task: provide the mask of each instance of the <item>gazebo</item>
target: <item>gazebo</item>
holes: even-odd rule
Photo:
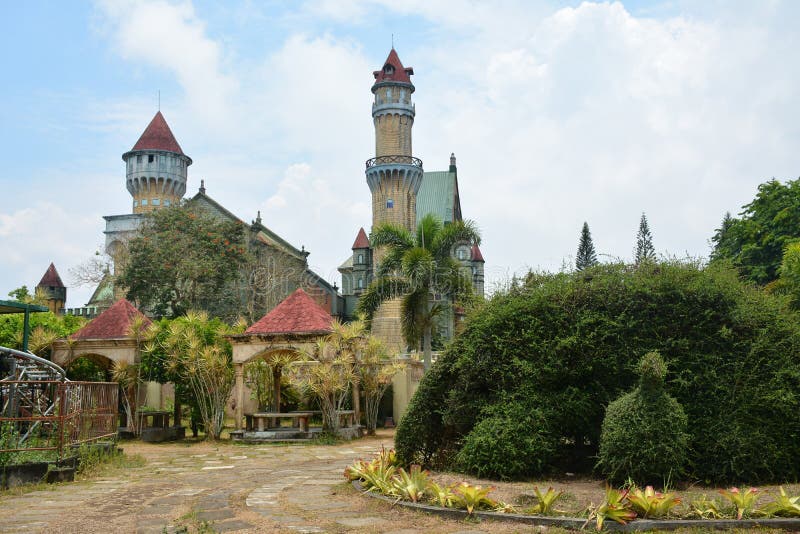
[[[261,358],[272,365],[273,372],[274,396],[276,411],[280,411],[280,381],[282,372],[279,363],[288,359],[299,359],[303,353],[311,353],[317,341],[330,334],[333,317],[302,289],[297,289],[262,318],[251,326],[242,334],[230,336],[236,380],[235,389],[236,409],[235,407],[236,430],[242,429],[244,398],[244,364]],[[355,389],[354,398],[358,394]]]

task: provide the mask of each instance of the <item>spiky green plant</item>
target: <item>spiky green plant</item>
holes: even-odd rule
[[[534,486],[534,492],[538,501],[536,505],[531,509],[531,513],[545,515],[549,515],[554,511],[553,508],[555,502],[563,495],[563,491],[556,492],[552,487],[548,488],[547,492],[542,493],[538,486]]]
[[[494,508],[498,505],[494,500],[490,499],[487,495],[495,488],[491,487],[483,488],[479,485],[471,485],[467,482],[463,482],[454,489],[457,496],[457,504],[466,509],[469,515],[472,515],[475,510],[483,507]]]
[[[393,480],[393,493],[403,500],[408,500],[416,503],[423,499],[428,483],[428,472],[422,470],[419,465],[412,465],[409,472],[402,468],[398,469]]]
[[[639,517],[646,518],[655,518],[666,517],[672,509],[679,505],[682,501],[673,493],[666,493],[656,492],[652,486],[648,486],[643,490],[634,486],[628,494],[628,499],[633,509]]]
[[[439,506],[448,508],[453,507],[459,497],[453,491],[454,485],[446,486],[441,486],[435,482],[431,481],[426,488],[426,493],[431,501],[433,503]]]
[[[620,490],[607,486],[605,496],[604,502],[590,514],[589,519],[595,518],[596,523],[596,527],[598,531],[602,530],[603,523],[607,518],[623,525],[636,518],[636,514],[631,508],[627,498],[630,490]]]
[[[780,495],[776,497],[773,501],[767,504],[764,508],[764,513],[769,516],[790,517],[800,517],[800,496],[787,496],[782,486],[779,487]]]
[[[718,519],[722,517],[722,514],[720,510],[719,504],[716,499],[708,499],[705,494],[698,499],[691,501],[689,516],[696,517],[703,519]]]
[[[745,491],[741,491],[736,487],[732,487],[726,490],[724,489],[719,490],[720,494],[735,507],[736,511],[737,519],[741,520],[746,515],[748,516],[757,512],[755,506],[759,496],[759,489],[752,487]]]

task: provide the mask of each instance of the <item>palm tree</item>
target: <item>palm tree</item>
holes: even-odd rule
[[[462,264],[453,258],[454,247],[463,244],[480,245],[480,234],[472,221],[458,221],[445,225],[432,214],[427,214],[418,224],[415,236],[403,228],[386,223],[376,227],[371,234],[370,243],[373,248],[385,247],[385,254],[377,267],[376,276],[359,301],[358,310],[370,320],[383,302],[396,298],[402,298],[402,328],[404,337],[410,346],[418,347],[422,344],[425,368],[430,369],[431,355],[432,326],[436,316],[444,310],[442,304],[434,303],[434,296],[441,296],[454,301],[472,295],[471,277],[464,272]]]

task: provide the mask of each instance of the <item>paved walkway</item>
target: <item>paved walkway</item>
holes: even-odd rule
[[[391,433],[334,446],[298,445],[166,444],[124,443],[125,453],[143,455],[148,460],[144,467],[116,470],[112,476],[57,486],[16,496],[0,497],[0,532],[231,532],[388,532],[409,534],[416,532],[479,532],[478,528],[463,522],[444,520],[404,510],[361,496],[344,483],[343,469],[355,459],[369,457],[383,446],[392,447]],[[501,525],[484,525],[480,529],[494,531],[506,530]]]

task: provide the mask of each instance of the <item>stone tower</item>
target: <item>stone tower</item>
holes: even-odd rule
[[[46,298],[46,305],[52,313],[59,315],[63,314],[66,301],[67,289],[64,285],[53,263],[51,263],[36,288],[37,292],[43,293]]]
[[[193,160],[184,154],[160,111],[158,111],[132,149],[121,156],[126,164],[126,187],[133,197],[133,214],[139,214],[179,203],[186,191],[188,168]]]
[[[416,224],[416,197],[423,179],[422,161],[412,156],[412,129],[416,110],[411,98],[415,88],[410,79],[414,69],[404,67],[394,49],[392,48],[381,70],[373,72],[375,82],[371,90],[375,96],[372,109],[375,133],[375,157],[366,161],[366,177],[372,196],[373,226],[387,222],[414,231]]]

